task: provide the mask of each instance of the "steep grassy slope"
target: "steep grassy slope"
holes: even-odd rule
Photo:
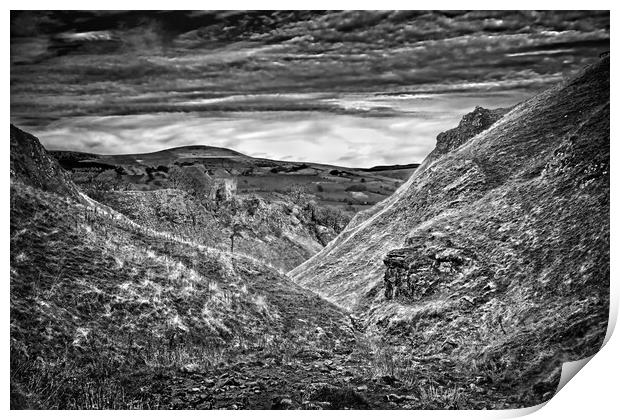
[[[481,107],[476,107],[472,112],[464,116],[457,127],[442,133],[437,136],[436,148],[427,156],[422,165],[416,165],[416,169],[420,166],[425,167],[444,154],[460,146],[468,140],[487,129],[491,126],[506,113],[509,109],[503,108],[492,110],[485,109]],[[358,226],[378,213],[389,207],[399,200],[400,194],[394,194],[370,208],[357,213],[346,227],[343,232],[331,246],[335,246],[341,241],[348,237],[350,233],[355,232]]]
[[[529,176],[534,181],[540,174],[540,170],[552,159],[556,150],[584,123],[592,117],[593,112],[605,112],[604,106],[608,101],[608,61],[602,61],[575,79],[539,95],[517,106],[497,123],[451,153],[442,156],[433,152],[402,187],[393,195],[367,211],[360,212],[337,238],[320,253],[290,273],[295,280],[316,290],[320,290],[323,295],[344,306],[355,307],[363,296],[382,283],[384,268],[383,259],[390,250],[404,246],[407,235],[436,218],[448,217],[467,205],[477,202],[490,191],[515,189],[515,179]],[[609,137],[605,127],[594,127],[594,134],[605,144]],[[479,218],[492,217],[487,207],[481,205],[477,212]],[[524,195],[523,200],[529,202],[529,197]]]
[[[333,351],[355,339],[349,318],[340,310],[251,258],[219,251],[137,224],[124,216],[83,196],[81,200],[36,188],[25,171],[11,171],[11,403],[13,408],[110,408],[162,406],[161,397],[144,391],[145,387],[159,381],[169,372],[205,370],[223,361],[232,361],[250,352],[256,357],[283,359],[292,351],[308,349]],[[34,137],[22,136],[12,147],[12,158],[22,158],[20,150],[40,149],[41,171],[48,175],[55,165]],[[55,174],[55,183],[66,182],[63,189],[80,193],[61,171]],[[54,180],[51,175],[47,179],[53,186]]]
[[[414,378],[420,359],[436,365],[434,377],[450,378],[455,388],[466,384],[503,394],[495,406],[519,406],[536,404],[552,395],[559,378],[561,362],[590,356],[599,349],[606,331],[609,299],[609,60],[608,56],[572,79],[515,107],[494,125],[443,155],[430,156],[404,186],[392,197],[365,215],[359,215],[331,245],[291,273],[296,281],[315,290],[327,298],[362,314],[370,331],[379,335],[397,362],[398,376]]]

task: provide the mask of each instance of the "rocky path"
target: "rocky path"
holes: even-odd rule
[[[252,355],[231,363],[224,363],[206,371],[178,372],[155,378],[151,385],[141,390],[161,408],[182,409],[401,409],[414,408],[416,398],[412,394],[412,389],[389,375],[377,375],[373,370],[370,358],[361,347],[341,350],[337,353],[305,349],[298,352],[287,360],[271,357],[262,359]]]

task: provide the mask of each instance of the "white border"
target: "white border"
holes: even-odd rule
[[[482,0],[469,1],[445,0],[435,0],[431,2],[415,2],[400,0],[384,0],[377,2],[358,0],[347,0],[331,1],[325,0],[305,1],[267,0],[259,1],[237,0],[218,1],[178,0],[173,2],[158,0],[147,1],[125,0],[114,0],[85,2],[77,0],[59,0],[52,2],[40,0],[5,1],[9,9],[22,10],[88,10],[168,10],[172,9],[187,10],[219,9],[224,10],[265,10],[270,9],[281,10],[339,10],[344,9],[373,10],[412,9],[455,10],[470,9],[488,10],[611,10],[613,2],[604,0],[575,1],[571,0],[560,1],[540,0],[522,0],[517,2]]]
[[[104,2],[88,2],[72,0],[51,1],[7,1],[8,9],[102,9],[165,10],[173,8],[190,10],[211,9],[403,9],[418,8],[441,9],[587,9],[612,10],[611,19],[615,28],[616,20],[611,1],[541,1],[523,0],[518,2],[474,1],[465,2],[437,0],[430,2],[413,2],[385,0],[379,2],[357,1],[331,1],[317,0],[309,2],[271,1],[254,2],[233,0],[214,2],[178,0],[173,2],[147,1],[108,0]],[[580,371],[577,378],[568,382],[564,388],[543,407],[530,415],[531,419],[561,418],[566,419],[606,419],[617,418],[619,405],[618,391],[620,343],[618,338],[612,335],[605,347]],[[378,411],[334,412],[266,412],[254,411],[232,412],[176,412],[164,411],[142,412],[109,412],[12,411],[8,413],[12,418],[48,417],[53,418],[107,418],[111,416],[121,418],[167,418],[171,417],[196,418],[223,418],[284,419],[292,417],[311,419],[315,417],[336,418],[375,419],[384,415],[393,420],[419,418],[460,419],[465,417],[474,419],[503,418],[513,417],[530,413],[533,409],[481,412],[473,411],[392,411],[383,413]],[[5,368],[3,393],[1,397],[3,411],[9,411],[9,278],[9,179],[8,175],[9,153],[5,147],[2,210],[3,219],[2,230],[5,279],[2,290],[4,306],[2,323],[3,345],[1,349]],[[618,271],[615,259],[618,255],[616,243],[612,240],[611,255],[612,303],[611,308],[610,329],[615,325],[618,309]],[[619,180],[617,166],[617,145],[611,141],[611,200],[611,214],[618,208],[616,200]],[[4,115],[10,116],[10,88],[7,81],[11,67],[4,65]],[[612,104],[611,133],[617,133],[618,114]],[[2,45],[4,58],[8,61],[10,45],[10,36]],[[3,26],[8,33],[10,26],[9,10],[2,17]],[[611,238],[617,238],[617,224],[612,217],[611,224]],[[612,81],[612,97],[617,98],[617,85]]]

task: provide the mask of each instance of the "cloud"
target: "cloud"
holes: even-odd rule
[[[198,113],[174,113],[127,115],[98,117],[88,116],[66,118],[44,126],[29,126],[23,127],[38,136],[46,147],[54,149],[66,149],[109,154],[147,152],[183,145],[207,145],[229,148],[248,155],[279,160],[309,161],[354,167],[368,167],[376,165],[416,163],[421,162],[434,146],[437,134],[457,125],[463,115],[478,105],[492,108],[509,106],[529,96],[523,91],[511,91],[502,93],[478,94],[407,95],[394,98],[390,96],[371,98],[390,104],[393,108],[407,110],[400,115],[388,117],[354,114],[350,115],[319,112],[260,112],[224,113],[219,116],[205,115]],[[361,100],[358,93],[354,100]]]
[[[399,158],[383,152],[377,158],[367,151],[349,152],[358,143],[383,141],[408,152],[415,161],[428,146],[418,150],[397,141],[409,133],[427,145],[442,127],[472,109],[470,101],[476,93],[491,101],[512,104],[552,84],[597,58],[599,53],[609,49],[609,11],[335,11],[235,11],[231,12],[153,11],[64,11],[42,12],[11,12],[11,120],[50,135],[55,143],[61,143],[63,133],[69,136],[66,144],[80,149],[149,148],[149,144],[141,132],[156,127],[156,146],[170,147],[183,141],[217,142],[274,156],[304,156],[309,160],[346,156],[351,165]],[[82,126],[85,143],[79,143],[68,123]],[[102,117],[112,116],[135,127],[127,130]],[[172,124],[166,129],[151,121],[153,115]],[[101,121],[114,133],[96,130]],[[319,146],[338,149],[331,154],[319,151]],[[421,94],[432,98],[421,106]],[[248,124],[260,113],[258,125]],[[300,150],[284,150],[292,144]],[[406,124],[414,120],[418,128]],[[99,134],[87,135],[90,129]]]

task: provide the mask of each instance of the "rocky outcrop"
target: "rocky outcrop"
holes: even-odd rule
[[[216,202],[221,202],[231,200],[235,195],[237,191],[237,182],[235,178],[228,177],[224,178],[215,178],[211,189],[208,195],[209,199]]]
[[[511,109],[509,108],[486,109],[477,105],[472,112],[463,116],[458,126],[454,128],[441,133],[437,137],[436,146],[427,159],[435,160],[437,158],[456,149],[475,136],[489,128]]]
[[[10,129],[10,175],[12,179],[18,179],[23,182],[46,191],[54,192],[59,194],[76,198],[79,196],[78,189],[69,178],[67,174],[60,166],[56,160],[52,158],[36,137],[23,131],[11,124]]]
[[[390,251],[384,260],[386,271],[384,276],[385,288],[384,294],[386,299],[402,298],[408,301],[417,301],[431,296],[444,288],[450,279],[462,274],[465,269],[471,269],[475,264],[475,259],[467,255],[467,251],[454,248],[431,245],[433,246],[411,247]]]

